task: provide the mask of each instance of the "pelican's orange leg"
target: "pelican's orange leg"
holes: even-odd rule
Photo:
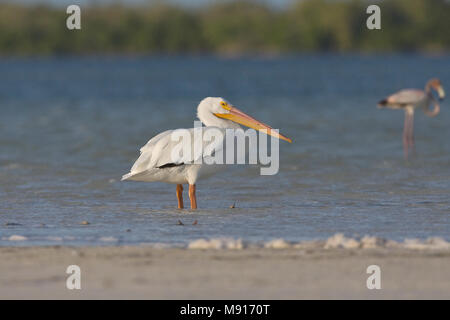
[[[197,209],[196,192],[196,186],[194,183],[193,185],[189,185],[189,196],[191,204],[191,209]]]
[[[178,202],[178,207],[179,209],[183,209],[184,207],[182,191],[183,193],[183,186],[181,184],[177,184],[176,191]]]

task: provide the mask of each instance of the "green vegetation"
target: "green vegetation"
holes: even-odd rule
[[[197,9],[189,9],[161,4],[135,8],[117,5],[82,8],[82,31],[67,31],[65,9],[46,6],[24,6],[12,4],[0,4],[0,55],[29,54],[153,53],[208,53],[231,54],[262,53],[284,53],[316,51],[335,51],[339,52],[358,51],[366,52],[395,51],[417,51],[448,52],[450,48],[450,2],[445,0],[393,0],[378,2],[374,0],[369,3],[377,3],[381,7],[382,30],[367,30],[366,25],[368,2],[363,0],[338,1],[334,0],[307,0],[295,2],[291,7],[281,10],[276,10],[253,1],[228,1]]]

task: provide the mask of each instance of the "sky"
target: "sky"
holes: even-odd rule
[[[34,4],[43,3],[62,6],[66,6],[72,4],[77,4],[81,6],[85,5],[94,4],[99,4],[118,3],[134,5],[137,4],[147,3],[155,0],[0,0],[0,3],[5,2],[9,2],[30,4]],[[201,6],[210,3],[225,1],[227,0],[156,0],[160,2],[170,2],[180,4],[187,6]],[[255,1],[266,3],[271,5],[275,7],[283,7],[289,4],[293,0],[257,0]]]

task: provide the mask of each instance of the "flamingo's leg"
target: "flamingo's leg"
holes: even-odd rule
[[[197,209],[196,192],[196,185],[194,184],[190,184],[189,187],[189,196],[191,204],[191,209]]]
[[[183,186],[181,184],[177,184],[176,191],[178,202],[178,207],[179,209],[183,209],[184,207],[182,191],[183,193]]]
[[[414,151],[414,128],[413,130],[414,122],[414,109],[412,108],[407,108],[406,111],[406,115],[408,124],[407,129],[407,133],[408,153],[411,149],[411,151]]]
[[[408,140],[409,132],[409,118],[407,110],[405,113],[405,118],[403,132],[403,146],[404,156],[406,160],[408,158],[409,144],[409,138]]]
[[[410,147],[414,153],[415,146],[414,135],[414,113],[412,112],[410,116],[410,126],[409,131],[410,129],[409,136],[410,141],[409,143]]]

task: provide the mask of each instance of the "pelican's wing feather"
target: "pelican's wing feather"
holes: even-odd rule
[[[172,130],[167,130],[157,135],[149,140],[144,146],[140,148],[140,152],[142,155],[142,153],[147,151],[151,151],[152,146],[154,146],[160,139],[169,134],[174,131]]]
[[[146,145],[143,146],[140,150],[140,155],[132,167],[129,173],[136,174],[142,172],[152,167],[151,163],[154,158],[158,156],[163,146],[167,144],[167,140],[170,139],[171,133],[175,130],[168,130],[159,134],[148,141]]]
[[[142,173],[148,170],[157,169],[162,169],[173,166],[197,163],[205,157],[213,156],[214,151],[220,150],[223,146],[222,139],[218,139],[221,141],[205,142],[199,130],[204,130],[203,133],[210,128],[204,128],[179,129],[166,131],[154,137],[144,146],[140,149],[141,154],[132,167],[129,173],[123,176],[122,180],[128,179],[132,176]],[[194,149],[194,145],[203,147],[199,151]],[[216,148],[210,148],[213,142]]]

